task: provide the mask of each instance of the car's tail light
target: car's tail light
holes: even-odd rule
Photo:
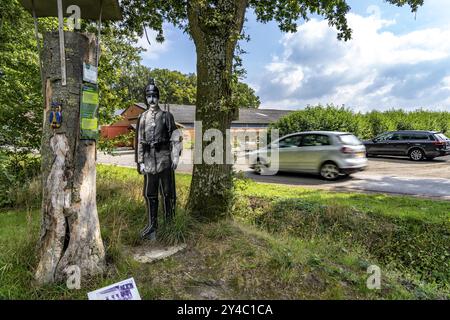
[[[354,150],[348,147],[342,147],[340,151],[345,154],[353,154],[354,152]]]
[[[444,141],[436,141],[432,142],[434,144],[432,145],[439,146],[446,146],[446,142]]]

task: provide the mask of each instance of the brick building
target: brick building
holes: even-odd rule
[[[269,125],[290,112],[289,110],[265,109],[261,109],[239,108],[239,118],[231,123],[231,133],[235,134],[239,132],[249,133],[253,132],[257,135],[261,131],[265,131]],[[141,103],[137,103],[124,110],[119,110],[116,114],[122,117],[119,121],[107,126],[102,126],[101,133],[103,137],[113,138],[119,135],[128,133],[132,130],[135,130],[138,116],[146,110],[145,104]],[[184,138],[185,144],[191,144],[194,139],[195,106],[191,105],[170,105],[170,111],[173,115],[178,127],[182,129]],[[256,143],[256,141],[248,141],[251,143]]]

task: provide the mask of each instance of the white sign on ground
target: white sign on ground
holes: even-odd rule
[[[94,291],[88,293],[88,299],[91,300],[141,300],[137,287],[135,283],[134,278],[131,278]]]

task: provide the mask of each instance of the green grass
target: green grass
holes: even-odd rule
[[[448,230],[450,203],[405,197],[312,191],[299,187],[259,184],[249,181],[239,181],[238,196],[232,217],[217,222],[199,223],[184,212],[191,176],[177,173],[178,210],[175,224],[170,228],[162,229],[163,241],[167,243],[185,242],[189,248],[168,259],[150,264],[139,264],[127,254],[131,248],[143,245],[137,234],[145,224],[144,204],[142,193],[143,178],[135,170],[110,166],[99,165],[97,184],[98,211],[107,255],[108,269],[105,275],[84,281],[82,290],[69,290],[62,284],[39,287],[33,283],[33,268],[36,264],[35,248],[39,234],[40,215],[38,187],[34,183],[29,190],[23,190],[16,207],[0,211],[0,298],[47,299],[85,299],[88,291],[131,277],[135,277],[141,296],[145,299],[210,299],[214,298],[235,299],[450,299],[449,280],[444,267],[448,260],[449,239],[444,236]],[[374,263],[382,268],[382,290],[366,289],[367,267]],[[442,253],[445,259],[439,264],[435,263]],[[412,251],[415,260],[411,263],[408,253]],[[34,192],[34,201],[28,200]],[[407,249],[410,244],[415,250]]]
[[[380,213],[387,216],[409,219],[413,218],[435,223],[446,222],[450,222],[450,201],[444,201],[432,200],[406,196],[392,196],[381,194],[368,194],[344,192],[332,192],[320,190],[315,190],[294,186],[289,186],[276,184],[258,183],[251,181],[245,181],[245,190],[241,193],[247,196],[260,197],[268,199],[295,198],[303,199],[330,205],[341,205],[353,207],[363,212],[372,213]]]

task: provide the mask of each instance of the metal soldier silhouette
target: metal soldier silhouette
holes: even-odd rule
[[[143,194],[145,198],[148,217],[148,221],[147,225],[141,233],[141,238],[149,240],[155,240],[158,226],[157,218],[158,208],[158,189],[162,193],[165,222],[170,224],[175,214],[176,202],[175,179],[174,171],[177,167],[182,149],[182,136],[175,123],[173,115],[168,111],[161,110],[159,106],[159,90],[153,79],[150,79],[148,84],[144,90],[145,102],[147,106],[147,110],[140,115],[137,122],[136,133],[136,142],[135,153],[138,172],[144,175],[144,187]]]

